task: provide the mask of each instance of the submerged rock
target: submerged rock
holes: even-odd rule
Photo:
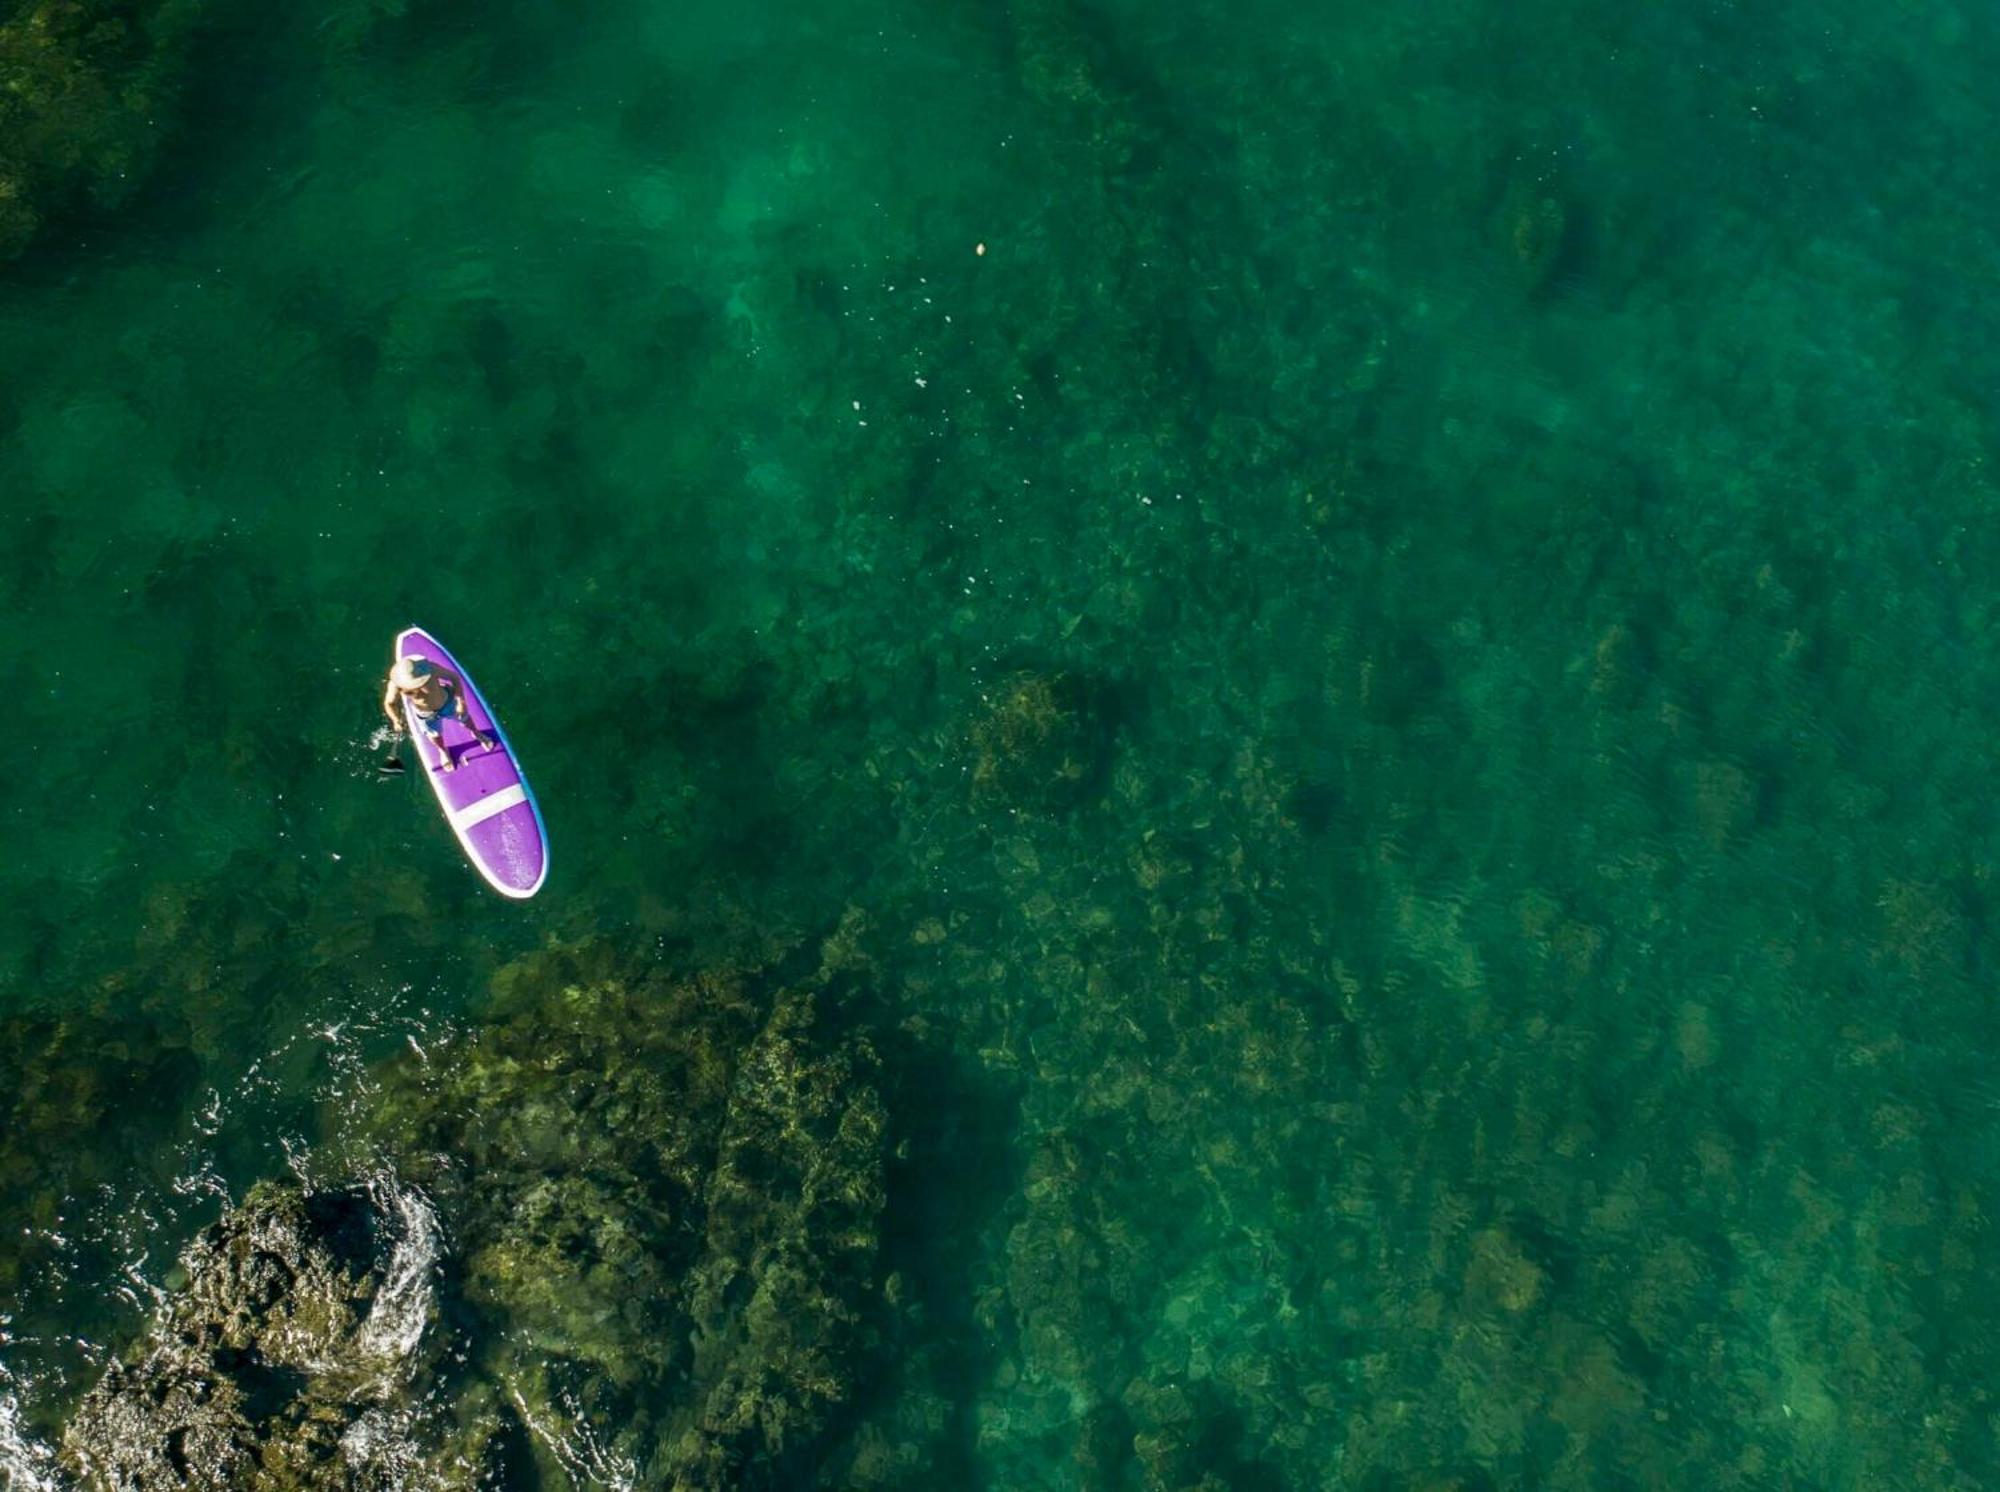
[[[670,1484],[677,1488],[722,1488],[772,1484],[786,1459],[809,1447],[837,1406],[853,1395],[858,1353],[867,1343],[867,1310],[876,1298],[877,1221],[884,1204],[882,1168],[887,1115],[873,1085],[875,1055],[863,1042],[829,1043],[820,1032],[812,999],[794,996],[782,1001],[745,1057],[723,1128],[719,1157],[708,1191],[704,1252],[689,1278],[694,1400],[666,1458]]]
[[[975,800],[1014,808],[1049,811],[1078,802],[1102,774],[1104,747],[1090,690],[1073,676],[1022,671],[1007,676],[982,696],[983,707],[970,725],[971,783]]]
[[[114,1364],[84,1400],[64,1436],[63,1461],[88,1487],[126,1492],[165,1492],[169,1489],[352,1489],[388,1484],[398,1449],[375,1421],[411,1376],[434,1311],[435,1228],[424,1200],[387,1184],[311,1194],[289,1183],[264,1183],[199,1237],[181,1257],[188,1285],[167,1301],[152,1331],[129,1360]]]
[[[81,200],[108,207],[130,192],[154,152],[171,109],[188,36],[201,10],[200,0],[23,0],[0,6],[0,262],[22,251],[49,214]]]
[[[366,1492],[398,1485],[434,1492],[501,1486],[735,1489],[794,1485],[812,1473],[834,1419],[872,1369],[884,1294],[878,1259],[889,1122],[871,1041],[832,1018],[843,993],[823,974],[803,985],[722,973],[681,979],[625,969],[599,952],[560,951],[524,960],[500,976],[494,1019],[459,1040],[396,1058],[375,1072],[374,1107],[358,1131],[314,1150],[315,1171],[400,1177],[325,1190],[261,1183],[183,1254],[184,1287],[164,1301],[149,1335],[92,1390],[69,1423],[61,1457],[87,1488],[113,1492],[232,1488],[267,1492]]]
[[[63,1231],[70,1198],[113,1183],[139,1135],[187,1101],[199,1071],[184,1030],[131,1018],[18,1015],[0,1021],[0,1213],[13,1225],[0,1231],[0,1300],[12,1306],[35,1271],[49,1262],[52,1236]],[[95,1136],[96,1143],[82,1147],[71,1142],[77,1135]]]
[[[502,979],[501,1015],[447,1065],[405,1061],[386,1074],[378,1142],[419,1167],[432,1156],[432,1180],[465,1262],[458,1285],[472,1313],[472,1363],[532,1434],[535,1457],[551,1476],[683,1489],[773,1486],[813,1450],[835,1407],[851,1397],[871,1339],[887,1123],[872,1046],[829,1021],[826,990],[790,987],[768,992],[733,974],[631,977],[592,955],[556,953],[525,961]]]

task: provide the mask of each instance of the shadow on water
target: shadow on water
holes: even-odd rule
[[[936,1436],[939,1485],[970,1487],[978,1484],[976,1403],[1001,1353],[976,1316],[972,1283],[961,1266],[1011,1196],[1016,1180],[1012,1139],[1018,1124],[1019,1084],[1003,1083],[950,1053],[887,1034],[878,1037],[894,1082],[891,1105],[901,1115],[905,1139],[887,1176],[889,1201],[882,1236],[882,1270],[908,1282],[903,1324],[894,1329],[892,1357],[920,1354],[924,1370],[949,1403],[949,1426]],[[899,1386],[896,1361],[886,1362],[874,1396],[863,1394],[851,1406],[855,1423],[878,1411]]]

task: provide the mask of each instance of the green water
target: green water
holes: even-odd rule
[[[151,178],[118,213],[68,224],[0,273],[0,986],[5,1470],[18,1480],[217,1201],[315,1151],[380,1054],[478,1026],[492,973],[555,937],[691,969],[836,937],[868,962],[873,1021],[922,1063],[885,1224],[922,1324],[864,1379],[801,1485],[1032,1488],[1979,1488],[2000,1484],[1999,1083],[1989,1076],[1996,830],[1984,705],[2000,687],[1989,594],[2000,543],[1994,474],[2000,21],[1978,6],[1476,3],[1381,8],[1106,0],[779,4],[322,3],[220,20],[197,40],[181,120]],[[370,738],[393,632],[414,621],[449,640],[497,704],[537,786],[555,851],[542,896],[504,904],[469,873],[418,782],[378,778]],[[1047,756],[1011,764],[1010,711],[1052,697],[1063,719]]]

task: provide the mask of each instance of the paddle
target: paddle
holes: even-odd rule
[[[405,765],[400,756],[400,746],[401,738],[399,733],[394,739],[391,752],[387,758],[378,763],[378,772],[385,776],[397,776],[405,773]]]

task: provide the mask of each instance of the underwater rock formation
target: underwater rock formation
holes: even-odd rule
[[[187,37],[202,7],[195,0],[13,0],[0,6],[0,262],[24,250],[48,216],[74,204],[116,205],[136,184],[165,130]]]
[[[877,1058],[866,1039],[831,1031],[819,990],[788,988],[770,996],[736,974],[625,979],[599,958],[559,952],[530,959],[502,977],[501,1017],[440,1069],[409,1061],[387,1074],[378,1139],[433,1184],[460,1250],[475,1364],[532,1433],[535,1456],[576,1476],[616,1472],[639,1485],[691,1489],[766,1486],[813,1444],[834,1407],[849,1396],[870,1332],[887,1115],[876,1088]]]
[[[970,726],[971,782],[975,798],[1021,808],[1053,810],[1077,801],[1101,772],[1102,749],[1094,727],[1094,712],[1088,690],[1074,677],[1022,671],[1008,676],[983,697],[983,708]]]
[[[63,1460],[92,1489],[242,1488],[358,1492],[380,1486],[591,1485],[693,1489],[789,1486],[813,1460],[836,1409],[855,1394],[879,1328],[878,1234],[888,1122],[870,1041],[831,1026],[827,982],[773,989],[736,974],[625,977],[601,952],[538,955],[502,972],[497,1017],[443,1054],[412,1053],[385,1065],[364,1130],[320,1151],[319,1162],[377,1180],[323,1191],[263,1182],[185,1252],[186,1287],[166,1301],[150,1333],[84,1400],[65,1433]]]
[[[187,1287],[172,1297],[133,1359],[113,1365],[74,1416],[64,1440],[63,1459],[88,1487],[130,1492],[163,1492],[167,1489],[332,1489],[388,1485],[393,1436],[371,1432],[374,1417],[412,1370],[435,1311],[431,1269],[436,1257],[436,1232],[423,1199],[387,1184],[311,1194],[290,1183],[264,1183],[201,1235],[182,1256]]]
[[[0,1023],[0,1212],[13,1224],[0,1235],[0,1302],[12,1299],[49,1252],[47,1237],[63,1227],[70,1199],[108,1182],[116,1173],[122,1150],[156,1115],[132,1102],[131,1094],[148,1094],[153,1104],[171,1107],[184,1101],[198,1070],[182,1032],[162,1026],[75,1016],[59,1019],[22,1014]],[[64,1142],[77,1135],[97,1135],[103,1143],[83,1148]]]

